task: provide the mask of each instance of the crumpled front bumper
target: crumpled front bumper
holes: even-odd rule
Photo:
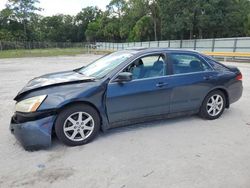
[[[12,117],[10,125],[10,129],[11,131],[23,146],[26,150],[36,150],[48,147],[51,145],[51,141],[52,129],[55,119],[56,115],[53,115],[46,117],[36,120],[24,122],[20,123],[15,120],[15,116]]]

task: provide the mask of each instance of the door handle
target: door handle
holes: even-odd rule
[[[156,87],[160,87],[160,88],[168,85],[169,84],[164,82],[160,82],[156,84]]]

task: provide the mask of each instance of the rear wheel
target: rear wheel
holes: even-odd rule
[[[199,113],[202,118],[211,120],[216,119],[220,117],[224,111],[226,103],[225,97],[224,93],[218,90],[217,90],[209,93],[206,97],[203,102]]]
[[[89,142],[94,138],[95,138],[99,131],[100,127],[100,120],[99,115],[96,111],[95,109],[90,106],[80,104],[82,105],[76,105],[68,107],[65,109],[59,114],[55,123],[55,131],[58,138],[65,144],[69,146],[74,146],[81,145],[85,144]]]

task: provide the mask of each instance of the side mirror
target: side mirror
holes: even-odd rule
[[[132,73],[128,72],[123,72],[119,73],[115,81],[120,82],[127,82],[132,80]]]

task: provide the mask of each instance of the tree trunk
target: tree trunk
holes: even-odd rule
[[[193,29],[190,29],[190,38],[189,36],[190,40],[193,39]]]
[[[23,40],[27,41],[28,39],[27,35],[27,31],[26,20],[24,20],[23,23],[23,27],[24,35],[25,39]]]
[[[199,38],[202,39],[203,37],[203,33],[201,28],[199,28]]]
[[[155,41],[159,40],[157,38],[157,27],[156,18],[154,18],[154,35]]]

